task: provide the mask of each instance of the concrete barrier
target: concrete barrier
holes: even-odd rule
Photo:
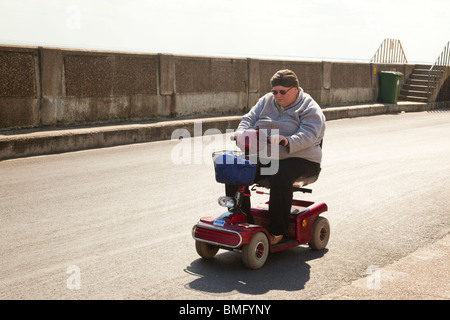
[[[213,132],[226,133],[227,129],[236,129],[243,116],[222,116],[218,117],[157,121],[142,123],[89,126],[91,127],[49,129],[45,130],[35,129],[9,131],[4,135],[0,134],[0,161],[7,159],[90,149],[154,141],[171,139],[173,132],[177,129],[184,129],[192,136],[200,133],[195,130],[196,123],[201,123],[202,135],[209,129],[217,129]],[[392,113],[426,111],[435,108],[450,107],[450,103],[442,104],[435,104],[403,102],[396,104],[366,104],[350,106],[332,107],[325,108],[323,111],[328,121],[346,118]]]

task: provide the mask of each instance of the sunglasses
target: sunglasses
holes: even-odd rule
[[[292,87],[287,90],[271,90],[272,93],[275,97],[279,92],[282,95],[284,95],[289,91],[295,87]]]

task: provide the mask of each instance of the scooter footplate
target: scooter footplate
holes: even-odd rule
[[[294,239],[283,239],[282,241],[276,244],[271,247],[271,252],[275,252],[284,250],[290,248],[295,247],[299,245],[298,241]]]
[[[193,238],[196,240],[201,241],[220,246],[231,248],[238,248],[242,243],[242,236],[238,232],[217,227],[208,225],[195,225],[193,232]]]

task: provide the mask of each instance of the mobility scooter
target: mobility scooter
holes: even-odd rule
[[[308,243],[309,247],[314,250],[321,250],[325,248],[328,242],[330,234],[330,226],[327,219],[319,215],[328,210],[326,203],[293,199],[288,230],[281,241],[273,246],[270,242],[270,235],[267,230],[269,219],[268,201],[264,203],[251,208],[251,218],[247,216],[241,209],[242,200],[244,196],[251,196],[245,192],[247,186],[252,186],[251,190],[263,194],[257,188],[264,188],[271,189],[268,179],[253,182],[259,162],[251,161],[248,151],[252,142],[246,139],[245,152],[237,151],[222,151],[213,153],[213,158],[217,182],[238,185],[238,189],[234,197],[221,196],[218,200],[220,206],[227,207],[228,211],[219,216],[210,216],[202,217],[198,223],[192,227],[192,235],[195,240],[196,251],[201,257],[206,259],[214,257],[219,249],[223,249],[241,252],[244,265],[251,269],[258,269],[264,266],[269,254]],[[294,182],[293,189],[298,192],[311,193],[311,189],[303,188],[319,179],[318,175],[307,177],[301,177]],[[253,129],[255,135],[259,138],[259,128]]]

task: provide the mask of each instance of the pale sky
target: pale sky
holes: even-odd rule
[[[0,0],[0,44],[7,44],[152,53],[165,53],[238,57],[253,57],[270,56],[275,58],[290,57],[299,60],[319,59],[324,60],[334,59],[356,61],[369,61],[384,38],[400,39],[409,63],[434,63],[444,46],[450,39],[450,0],[442,0],[279,0],[275,1],[261,0]]]

